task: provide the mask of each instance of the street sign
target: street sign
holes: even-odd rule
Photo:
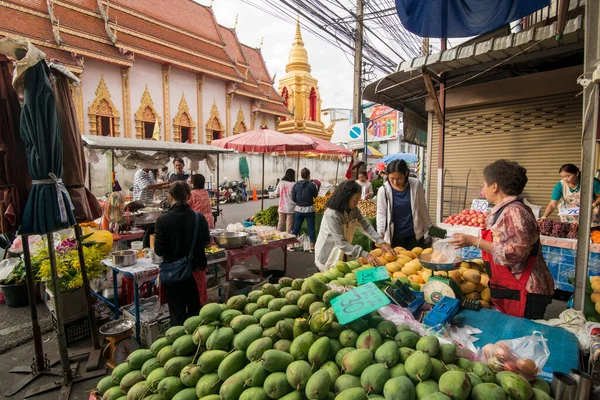
[[[359,124],[355,124],[351,126],[350,125],[349,136],[350,140],[357,140],[362,138],[363,136],[363,125],[364,124],[360,123]]]
[[[365,146],[364,141],[360,140],[358,141],[352,141],[347,144],[349,150],[359,150],[364,149]]]
[[[357,271],[356,276],[357,274],[357,283],[360,285],[371,282],[375,282],[390,279],[390,277],[386,267],[382,266],[382,267],[373,268],[367,270]]]
[[[375,284],[371,282],[356,288],[331,300],[331,305],[340,324],[345,325],[390,303],[389,299]]]

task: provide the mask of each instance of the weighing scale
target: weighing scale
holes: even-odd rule
[[[450,278],[441,276],[431,276],[426,284],[422,288],[425,297],[425,301],[430,304],[437,304],[444,296],[459,299],[463,297],[462,292],[454,280]],[[431,254],[419,255],[419,260],[424,267],[433,271],[449,271],[458,269],[463,261],[461,257],[456,257],[453,262],[447,263],[437,263],[431,261]]]
[[[133,328],[135,324],[134,320],[124,319],[119,319],[104,324],[100,329],[100,333],[104,335],[109,342],[103,350],[103,356],[107,361],[107,365],[113,369],[118,365],[126,361],[127,357],[134,351],[140,347],[136,340],[132,339],[133,332]]]

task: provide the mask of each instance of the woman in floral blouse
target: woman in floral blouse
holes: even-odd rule
[[[485,167],[483,189],[488,202],[495,204],[488,217],[486,229],[482,230],[481,238],[463,234],[453,234],[453,244],[458,248],[473,246],[480,248],[490,277],[490,286],[492,301],[500,311],[510,315],[532,319],[543,319],[547,305],[551,302],[554,291],[554,280],[543,258],[538,229],[535,218],[529,207],[523,203],[521,195],[527,182],[526,169],[515,162],[499,160]]]
[[[189,203],[191,208],[204,216],[208,223],[209,229],[214,229],[214,218],[212,213],[212,209],[210,197],[208,191],[204,189],[205,183],[205,177],[201,174],[195,174],[191,177],[192,189]]]

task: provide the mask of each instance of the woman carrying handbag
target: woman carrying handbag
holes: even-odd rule
[[[210,243],[210,235],[207,222],[204,216],[192,210],[189,205],[190,189],[186,183],[177,180],[171,186],[168,196],[173,204],[170,209],[158,218],[155,227],[155,253],[163,258],[160,268],[159,278],[165,292],[168,304],[172,326],[182,325],[187,318],[198,315],[201,306],[199,292],[193,272],[200,273],[205,271],[207,264],[204,248]]]

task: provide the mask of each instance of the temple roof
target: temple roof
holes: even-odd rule
[[[71,66],[81,68],[83,58],[88,57],[119,65],[129,66],[133,64],[133,57],[140,57],[204,74],[223,80],[237,83],[241,95],[260,100],[269,100],[284,103],[272,85],[272,80],[259,49],[249,47],[241,44],[234,29],[219,26],[212,9],[190,0],[170,0],[167,8],[164,0],[102,0],[103,9],[98,8],[98,0],[8,0],[0,2],[0,36],[11,35],[29,38],[51,57]]]

